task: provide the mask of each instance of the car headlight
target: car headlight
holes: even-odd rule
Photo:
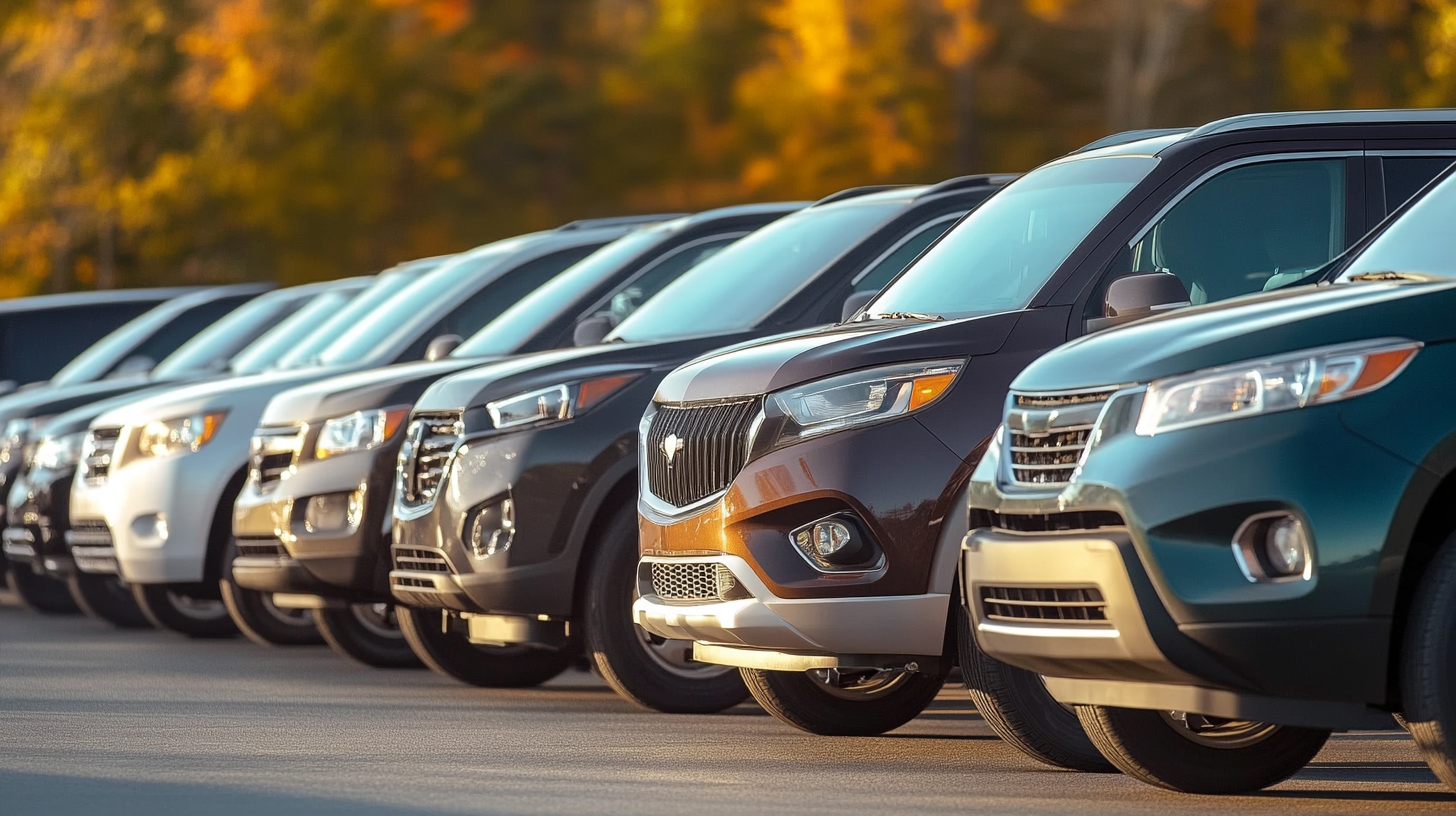
[[[408,405],[395,407],[362,411],[324,421],[315,446],[315,457],[321,459],[356,451],[369,450],[387,441],[403,423],[411,409]]]
[[[1261,360],[1224,366],[1152,382],[1147,390],[1135,433],[1144,436],[1244,417],[1267,414],[1346,399],[1373,391],[1391,382],[1409,363],[1424,344],[1401,339],[1387,339],[1325,347]]]
[[[49,420],[50,416],[27,418],[16,418],[8,421],[3,431],[3,439],[0,439],[0,463],[8,463],[16,459],[23,461],[26,454],[34,455],[35,447],[32,443],[32,435]]]
[[[225,417],[227,412],[215,412],[188,416],[171,420],[150,422],[141,428],[138,438],[138,445],[141,455],[159,457],[180,453],[195,452],[213,438]]]
[[[852,427],[883,421],[912,413],[930,405],[948,390],[965,363],[963,359],[902,364],[852,372],[793,387],[770,395],[769,399],[786,420],[779,432],[778,442],[802,439]]]
[[[642,372],[633,372],[543,388],[515,395],[501,400],[488,403],[486,407],[494,427],[499,430],[567,420],[594,406],[640,376]]]
[[[80,460],[83,446],[90,432],[79,432],[53,437],[45,437],[41,439],[31,461],[34,467],[50,470],[55,470],[76,466]]]

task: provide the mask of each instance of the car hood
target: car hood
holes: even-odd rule
[[[430,362],[412,362],[340,375],[288,389],[274,396],[265,409],[260,426],[283,425],[341,416],[357,411],[413,403],[428,385],[443,377],[499,358],[451,358]]]
[[[94,426],[131,426],[159,420],[168,420],[204,412],[238,410],[256,417],[269,399],[280,391],[326,377],[351,371],[353,367],[329,367],[286,370],[198,383],[170,389],[132,400],[106,411],[95,419]]]
[[[13,393],[0,398],[0,427],[11,420],[51,416],[120,394],[128,394],[157,384],[145,375],[137,375],[86,382],[65,386],[44,386]]]
[[[667,376],[659,386],[655,400],[666,403],[687,402],[763,394],[847,371],[895,363],[992,354],[1002,347],[1021,313],[1009,312],[949,321],[903,323],[876,321],[843,324],[785,335],[736,348],[722,349],[685,364]]]
[[[416,410],[463,410],[483,405],[488,402],[525,391],[627,371],[667,370],[717,347],[750,339],[753,334],[737,334],[650,343],[609,343],[591,346],[547,351],[510,358],[470,369],[441,379],[427,389],[416,404]]]
[[[1432,343],[1456,339],[1456,328],[1449,316],[1456,312],[1456,282],[1424,283],[1381,283],[1332,284],[1265,293],[1184,310],[1081,338],[1059,348],[1029,365],[1011,386],[1023,391],[1053,391],[1138,383],[1212,367],[1334,344],[1386,337],[1400,337]]]

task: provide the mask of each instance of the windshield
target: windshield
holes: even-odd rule
[[[1025,175],[988,199],[882,291],[865,309],[868,315],[913,313],[958,317],[1024,308],[1065,259],[1126,193],[1155,168],[1158,159],[1141,156],[1113,156],[1081,159],[1049,165]]]
[[[417,272],[407,271],[381,272],[375,282],[302,340],[296,347],[275,360],[274,367],[280,369],[300,368],[318,364],[321,353],[347,329],[366,321],[371,313],[419,277]]]
[[[118,361],[118,354],[135,347],[181,313],[176,307],[164,303],[127,322],[87,348],[49,379],[52,386],[62,386],[101,379]]]
[[[415,280],[363,320],[348,327],[317,356],[323,366],[359,362],[377,350],[387,348],[398,335],[421,322],[434,323],[442,312],[458,304],[467,293],[456,291],[478,283],[483,270],[520,248],[521,242],[517,240],[506,240],[463,254]]]
[[[161,361],[152,372],[152,379],[165,381],[193,375],[204,372],[224,370],[230,358],[276,324],[298,301],[297,295],[288,295],[286,290],[251,300],[194,336]]]
[[[542,327],[557,319],[566,311],[572,308],[580,297],[606,282],[626,264],[662,241],[676,229],[676,222],[633,232],[605,246],[567,269],[510,307],[454,350],[451,356],[464,357],[511,354]]]
[[[840,204],[798,211],[754,232],[703,261],[645,302],[609,335],[606,340],[655,341],[742,331],[756,326],[833,260],[905,206],[902,200]]]
[[[362,287],[349,286],[327,290],[312,298],[234,356],[229,367],[235,375],[249,375],[261,373],[274,366],[282,357],[300,344],[326,320],[345,306],[362,291]]]
[[[1352,276],[1388,272],[1414,273],[1456,279],[1456,240],[1451,227],[1456,224],[1456,174],[1448,175],[1391,224],[1351,261],[1337,282],[1348,282]]]

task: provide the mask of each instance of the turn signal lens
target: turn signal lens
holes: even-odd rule
[[[638,373],[624,374],[581,382],[579,387],[576,407],[578,411],[587,409],[606,398],[618,390],[639,377]]]
[[[953,372],[931,376],[918,378],[912,381],[912,387],[908,411],[915,411],[933,401],[950,386],[956,376]]]

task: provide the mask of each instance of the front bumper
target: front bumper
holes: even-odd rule
[[[1276,701],[1291,724],[1357,722],[1365,705],[1386,705],[1390,621],[1369,613],[1380,547],[1413,466],[1345,431],[1335,411],[1317,408],[1146,437],[1123,432],[1094,448],[1072,484],[1051,495],[1002,488],[998,477],[1001,453],[994,446],[978,467],[969,492],[972,513],[994,512],[994,527],[975,528],[965,538],[961,581],[979,645],[991,656],[1048,676],[1048,687],[1062,702],[1164,708],[1174,699],[1181,709],[1222,717],[1236,711],[1272,713],[1261,701]],[[1254,582],[1241,571],[1232,543],[1235,530],[1251,515],[1273,511],[1294,513],[1312,534],[1315,566],[1310,579],[1279,583]],[[1102,595],[1104,620],[1068,620],[1049,606],[1023,618],[999,611],[993,600],[1028,590],[1039,591],[1038,605],[1055,591],[1094,590]],[[1092,511],[1116,513],[1124,523],[1090,529],[1028,532],[1028,527]],[[1353,501],[1349,489],[1352,474],[1360,474],[1362,493]]]
[[[395,461],[399,447],[398,435],[392,442],[368,451],[355,452],[326,459],[301,458],[285,478],[262,486],[254,475],[247,480],[234,505],[232,523],[242,553],[233,562],[233,578],[242,587],[263,591],[328,595],[362,601],[388,599],[388,531]],[[306,509],[311,497],[352,495],[360,513],[341,527],[315,530],[306,520]],[[270,555],[247,555],[249,549],[261,550],[271,543],[282,550]]]
[[[135,584],[202,582],[217,565],[208,563],[209,545],[213,535],[218,513],[229,511],[221,506],[223,494],[246,465],[246,438],[240,438],[235,424],[224,422],[217,436],[196,452],[157,458],[130,457],[112,468],[105,480],[97,483],[77,478],[71,492],[72,527],[105,530],[112,537],[118,569],[124,579]],[[129,433],[124,431],[116,449],[124,451],[129,443]]]
[[[73,469],[54,470],[32,469],[17,474],[11,485],[6,510],[6,526],[0,537],[7,557],[15,564],[28,564],[35,572],[62,580],[69,578],[76,568],[66,545],[66,537],[69,531],[69,499],[74,473]]]

